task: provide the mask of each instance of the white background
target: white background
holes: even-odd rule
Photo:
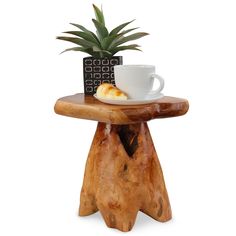
[[[163,224],[139,213],[134,228],[128,235],[235,235],[236,195],[235,191],[236,173],[235,159],[236,107],[235,83],[236,77],[236,9],[234,0],[190,0],[120,1],[44,0],[39,1],[21,0],[2,0],[0,5],[0,157],[0,235],[35,235],[119,235],[123,235],[119,231],[107,228],[99,213],[85,218],[77,217],[77,211],[86,158],[96,126],[96,122],[74,119],[54,114],[53,107],[57,98],[83,91],[82,72],[82,59],[85,54],[77,52],[59,53],[72,44],[54,39],[62,32],[75,29],[68,22],[79,23],[93,29],[91,20],[93,16],[92,3],[102,4],[109,29],[129,20],[136,19],[132,26],[140,26],[142,31],[150,32],[150,35],[137,42],[142,45],[143,53],[130,51],[122,53],[125,64],[153,64],[157,66],[157,72],[166,79],[164,94],[186,98],[190,101],[190,110],[186,116],[176,118],[150,121],[149,125],[163,169],[173,212],[173,220]]]

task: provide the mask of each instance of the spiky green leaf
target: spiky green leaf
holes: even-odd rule
[[[111,50],[112,55],[113,55],[120,51],[127,50],[133,50],[142,51],[137,47],[141,47],[140,46],[136,44],[132,44],[130,45],[124,46],[120,46],[115,48]]]
[[[137,32],[139,33],[135,33],[130,35],[126,37],[122,37],[117,40],[112,47],[113,48],[114,48],[120,45],[129,41],[135,40],[145,36],[149,34],[148,33],[142,32]]]
[[[130,32],[139,28],[140,27],[135,27],[137,28],[132,28],[127,30],[123,30],[120,34],[120,35],[124,35]]]
[[[65,33],[75,35],[82,38],[86,40],[94,43],[99,46],[101,45],[97,42],[97,41],[90,33],[81,31],[65,31],[67,32],[62,32]]]
[[[73,23],[69,23],[72,25],[80,29],[85,32],[90,32],[88,29],[83,26],[79,24]]]
[[[87,41],[83,39],[71,37],[57,37],[57,39],[66,41],[74,43],[83,47],[87,48],[91,47],[96,46],[96,44],[92,42]]]
[[[112,53],[106,50],[104,50],[98,47],[94,46],[93,49],[93,50],[95,53],[99,53],[101,59],[102,58],[107,57],[111,57],[112,55]]]
[[[93,46],[92,50],[93,48],[93,51],[97,52],[101,52],[102,50],[102,49],[96,46]]]
[[[103,49],[107,49],[112,48],[112,44],[113,46],[119,39],[123,37],[123,35],[128,33],[138,28],[133,28],[131,29],[122,31],[121,33],[113,35],[110,35],[105,38],[102,40],[101,41],[101,45]]]
[[[111,55],[111,52],[108,51],[95,46],[93,47],[93,51],[98,52],[103,52],[108,54]]]
[[[101,45],[103,49],[108,49],[112,42],[114,42],[117,38],[119,36],[115,35],[111,35],[110,37],[110,35],[101,40]]]
[[[87,48],[79,47],[72,47],[74,48],[69,48],[60,53],[61,54],[68,51],[79,51],[83,52],[88,53],[86,49]]]
[[[114,47],[112,46],[116,44],[115,43],[122,39],[123,38],[124,38],[123,34],[124,35],[134,30],[139,29],[137,28],[133,28],[131,29],[125,30],[118,34],[112,35],[110,35],[107,37],[102,41],[101,42],[102,47],[108,50]]]
[[[115,28],[111,31],[109,35],[115,35],[119,33],[120,31],[121,30],[126,26],[134,21],[134,20],[127,22],[120,25]]]
[[[84,32],[88,33],[89,34],[99,43],[99,39],[97,38],[96,34],[95,34],[91,31],[81,25],[73,23],[69,23],[72,25],[80,29]]]
[[[107,28],[102,24],[96,20],[94,19],[92,19],[93,22],[97,30],[98,35],[100,40],[101,40],[108,36],[109,34]]]
[[[63,51],[62,53],[69,51],[80,51],[88,54],[96,58],[99,58],[100,56],[101,55],[97,52],[94,52],[92,48],[75,47],[73,48],[69,48]]]
[[[96,20],[105,26],[105,21],[104,16],[101,8],[101,11],[97,6],[93,4],[94,12],[95,12]]]
[[[76,27],[89,34],[92,36],[99,42],[99,40],[96,35],[97,34],[95,34],[91,31],[81,25],[73,23],[69,23],[72,25]]]

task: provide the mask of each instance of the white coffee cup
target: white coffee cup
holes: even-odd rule
[[[151,65],[115,65],[114,68],[115,83],[118,88],[127,94],[130,99],[144,99],[148,97],[151,97],[158,96],[164,87],[164,79],[155,73],[155,66]],[[158,79],[159,81],[159,86],[157,89],[153,90],[154,79]]]

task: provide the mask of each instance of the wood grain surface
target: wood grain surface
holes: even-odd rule
[[[130,231],[135,223],[136,216],[139,210],[159,221],[164,222],[171,219],[171,209],[164,181],[162,170],[151,138],[148,127],[146,123],[140,123],[128,125],[118,125],[98,123],[98,125],[87,160],[83,186],[81,191],[79,216],[86,216],[94,213],[99,210],[103,217],[108,227],[115,228],[124,231]]]
[[[84,119],[95,120],[101,122],[113,124],[129,124],[148,121],[152,119],[172,117],[184,115],[188,111],[189,105],[187,100],[185,99],[178,98],[166,96],[160,99],[156,100],[156,102],[150,104],[136,105],[131,105],[127,106],[123,105],[111,105],[103,103],[99,101],[91,95],[85,95],[82,93],[69,96],[58,99],[55,105],[54,109],[56,113],[62,115],[71,117]]]

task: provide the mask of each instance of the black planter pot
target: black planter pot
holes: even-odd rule
[[[96,89],[100,84],[105,82],[108,83],[115,85],[114,76],[114,66],[117,65],[121,65],[122,63],[122,56],[115,56],[111,58],[105,58],[99,59],[101,58],[87,57],[83,58],[83,65],[84,85],[84,93],[88,95],[92,95],[96,93]]]

